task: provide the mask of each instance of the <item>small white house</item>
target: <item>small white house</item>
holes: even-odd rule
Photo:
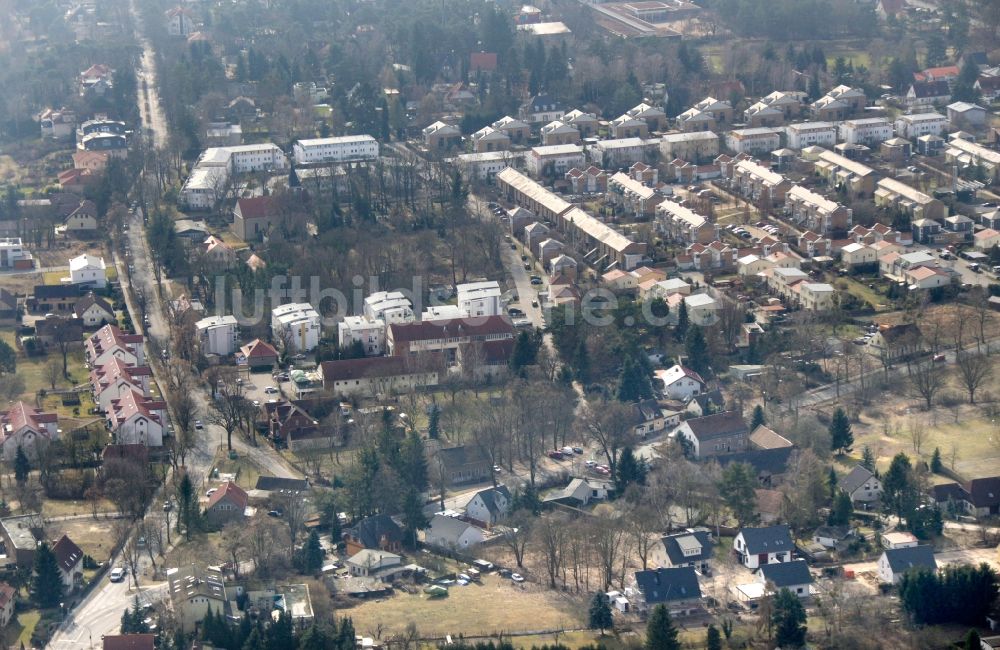
[[[772,584],[775,590],[787,589],[800,598],[807,598],[810,594],[810,585],[814,582],[805,559],[788,562],[763,565],[758,572],[757,577],[758,582],[765,585]]]
[[[886,550],[880,557],[877,563],[877,572],[881,582],[891,584],[898,584],[903,574],[910,570],[924,568],[936,570],[937,566],[931,545],[918,545],[910,547]]]
[[[511,494],[506,486],[502,485],[482,491],[475,494],[466,507],[466,516],[478,522],[491,526],[505,518],[509,513],[512,500]]]
[[[100,289],[105,288],[107,284],[106,275],[106,264],[102,257],[84,254],[74,258],[69,261],[70,273],[69,283],[77,285],[84,285]]]
[[[841,479],[839,483],[840,488],[848,494],[853,502],[870,503],[878,500],[882,492],[882,487],[878,478],[869,470],[860,464],[852,469],[850,473]]]
[[[424,532],[426,544],[437,547],[450,550],[462,550],[472,547],[485,541],[485,535],[483,530],[469,523],[456,518],[440,514],[436,514],[431,520],[429,526]]]
[[[742,528],[734,540],[733,550],[739,555],[741,563],[748,568],[755,569],[767,564],[786,562],[790,561],[794,545],[787,525],[776,525],[762,528]]]
[[[706,387],[705,381],[694,371],[678,364],[666,369],[660,369],[655,372],[655,376],[660,385],[663,395],[667,398],[685,401],[705,391]]]

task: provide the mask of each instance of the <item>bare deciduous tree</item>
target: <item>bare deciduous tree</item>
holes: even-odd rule
[[[245,421],[247,397],[244,385],[238,381],[234,373],[225,375],[221,379],[221,383],[217,388],[216,396],[209,405],[210,412],[208,418],[210,422],[222,427],[226,431],[227,437],[227,449],[232,451],[232,435]]]
[[[633,424],[635,416],[633,406],[610,400],[597,403],[590,402],[584,405],[580,416],[582,426],[591,440],[599,446],[607,461],[611,476],[617,481],[617,463],[620,451],[634,442],[634,428]]]
[[[935,397],[945,385],[944,370],[929,362],[923,362],[911,366],[909,370],[908,381],[911,390],[914,395],[923,399],[927,410],[931,409]]]
[[[978,389],[991,377],[993,369],[991,361],[987,356],[980,352],[959,352],[956,359],[959,378],[967,392],[970,404],[975,404],[975,396]]]
[[[552,515],[542,518],[535,527],[534,532],[536,543],[544,557],[546,569],[549,579],[549,586],[555,590],[557,579],[562,571],[567,545],[567,518],[560,513],[553,513]]]
[[[511,550],[518,568],[522,568],[526,549],[531,535],[531,530],[535,519],[529,511],[520,510],[513,513],[504,525],[500,535],[501,542]]]

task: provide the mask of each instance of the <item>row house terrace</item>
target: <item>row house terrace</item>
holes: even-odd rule
[[[784,201],[785,195],[791,186],[791,182],[779,173],[773,171],[753,161],[744,160],[739,162],[732,168],[731,187],[745,197],[758,201],[763,201],[778,205]]]
[[[828,199],[801,186],[795,185],[787,192],[785,198],[785,211],[797,225],[824,234],[836,231],[846,231],[852,224],[852,210],[834,201]]]
[[[707,244],[719,239],[720,228],[717,224],[710,221],[708,217],[699,214],[684,206],[671,200],[667,200],[660,203],[656,209],[657,221],[660,230],[672,240],[685,243]]]
[[[88,367],[92,368],[104,366],[114,358],[119,358],[131,365],[143,365],[145,362],[142,335],[125,334],[116,325],[105,325],[85,341],[85,355]]]
[[[137,444],[152,447],[161,447],[163,443],[166,403],[158,400],[153,400],[134,390],[128,390],[121,397],[111,401],[111,408],[107,414],[108,427],[114,435],[116,444]]]
[[[829,150],[820,153],[814,165],[815,171],[832,187],[843,187],[852,197],[865,197],[872,196],[875,190],[876,180],[876,173],[874,169]]]
[[[595,166],[591,166],[584,170],[575,167],[564,174],[565,179],[569,184],[573,194],[590,194],[603,193],[607,192],[609,176],[605,171]]]
[[[654,215],[656,207],[664,198],[653,189],[634,179],[630,176],[622,172],[617,172],[609,179],[606,200],[611,204],[629,213],[636,219],[646,220]]]
[[[859,224],[852,227],[848,233],[848,238],[856,243],[872,244],[883,241],[897,244],[904,246],[912,244],[912,237],[906,237],[898,231],[882,223],[877,222],[870,227],[867,227]]]
[[[112,402],[121,398],[128,392],[135,391],[145,396],[149,396],[151,369],[147,366],[133,366],[119,358],[115,358],[102,366],[91,370],[90,375],[91,388],[95,403],[102,413],[106,413],[111,410]]]
[[[0,413],[0,442],[3,448],[3,459],[11,463],[15,458],[20,447],[30,459],[37,459],[40,447],[59,437],[58,414],[43,412],[26,404],[22,400],[12,404],[6,412]]]
[[[832,240],[811,230],[808,230],[799,235],[797,242],[797,246],[800,252],[809,258],[828,256],[832,254]]]
[[[694,243],[689,245],[682,254],[678,254],[675,259],[678,269],[705,271],[731,269],[735,267],[738,254],[737,250],[718,240],[706,244]]]
[[[891,207],[899,210],[915,221],[921,219],[942,220],[948,215],[948,209],[941,201],[897,180],[889,178],[884,178],[877,182],[878,188],[875,192],[874,202],[881,207]]]

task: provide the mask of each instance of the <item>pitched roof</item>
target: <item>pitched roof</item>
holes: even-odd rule
[[[156,634],[150,633],[140,634],[108,635],[103,636],[103,650],[154,650],[155,644]]]
[[[893,573],[899,573],[916,568],[925,568],[936,569],[936,562],[934,558],[933,549],[930,545],[925,544],[909,547],[885,550],[884,554]]]
[[[231,501],[241,512],[246,509],[248,502],[248,496],[246,492],[232,481],[228,481],[210,497],[207,507],[208,509],[212,508],[223,500]]]
[[[493,515],[502,514],[501,510],[497,503],[495,498],[498,494],[504,496],[508,504],[511,500],[511,494],[508,488],[504,485],[500,485],[496,487],[480,491],[475,495],[480,497],[488,511]]]
[[[103,298],[95,295],[91,293],[77,301],[74,305],[74,312],[77,317],[82,317],[85,312],[91,307],[95,305],[111,316],[115,313],[111,305]]]
[[[48,429],[43,425],[58,422],[58,415],[54,413],[45,413],[35,408],[28,406],[24,401],[18,401],[12,405],[10,409],[0,415],[0,421],[6,430],[8,426],[11,432],[15,432],[26,426],[40,433],[45,433]]]
[[[268,218],[273,212],[275,200],[270,196],[259,196],[261,197],[244,198],[240,198],[237,203],[237,208],[243,219],[255,219]]]
[[[330,382],[357,379],[396,376],[421,372],[429,372],[431,368],[411,364],[411,357],[366,357],[362,358],[327,361],[322,362],[321,371],[324,382]]]
[[[758,488],[754,490],[757,500],[757,512],[762,513],[776,515],[781,514],[784,501],[784,494],[778,490]]]
[[[839,486],[849,494],[853,492],[860,487],[867,481],[875,475],[865,467],[859,464],[854,467],[847,475],[840,479]]]
[[[747,427],[740,413],[735,411],[726,411],[716,414],[687,420],[686,424],[694,435],[699,441],[710,440],[719,437],[727,437],[739,433],[747,433]]]
[[[5,582],[0,582],[0,610],[4,609],[9,602],[15,599],[17,592],[13,587]]]
[[[941,80],[928,82],[924,81],[916,81],[912,83],[911,87],[914,97],[918,99],[942,97],[950,97],[950,90],[947,81]]]
[[[344,532],[357,540],[366,548],[380,548],[381,539],[385,538],[391,543],[401,542],[403,535],[402,530],[390,516],[384,513],[366,517],[360,521],[353,527]]]
[[[706,383],[697,372],[677,364],[665,370],[657,371],[657,375],[664,383],[667,386],[686,377],[695,380],[704,387]]]
[[[406,323],[394,323],[389,326],[389,332],[395,342],[410,342],[463,337],[479,337],[499,335],[508,335],[513,338],[514,327],[506,316],[489,316],[484,318],[410,322]]]
[[[1000,476],[973,479],[964,485],[964,488],[969,495],[969,500],[975,507],[980,508],[992,507],[1000,505]]]
[[[45,300],[73,298],[81,295],[81,289],[80,285],[68,284],[66,285],[35,285],[33,295],[36,300]]]
[[[0,286],[0,308],[4,308],[15,309],[17,305],[17,296]]]
[[[444,536],[455,541],[470,528],[475,528],[472,524],[453,517],[445,516],[447,515],[435,514],[430,522],[428,528],[433,530],[435,536]]]
[[[635,573],[635,579],[638,587],[642,593],[647,604],[693,599],[700,599],[702,595],[695,571],[693,567],[677,567],[673,568],[661,568],[654,570],[639,571]]]
[[[751,555],[763,553],[790,552],[794,549],[788,526],[783,524],[766,527],[754,528],[742,528],[739,533],[743,538],[746,548],[746,552]]]
[[[240,350],[243,356],[248,359],[270,357],[277,357],[278,354],[274,347],[260,339],[255,339],[247,344],[242,346]]]
[[[756,447],[760,449],[774,449],[794,446],[792,442],[761,423],[754,429],[749,438],[751,443]]]
[[[680,533],[664,536],[661,540],[670,563],[675,566],[689,562],[707,560],[713,556],[713,545],[709,531],[696,530],[689,532]],[[686,549],[689,554],[684,554]]]
[[[916,338],[921,338],[921,333],[918,327],[915,323],[903,323],[898,325],[880,328],[879,333],[884,341],[888,344],[896,343],[905,339]]]
[[[473,464],[477,464],[485,462],[488,460],[485,454],[478,446],[462,445],[448,448],[441,448],[437,450],[436,455],[446,467],[453,468]]]
[[[775,588],[780,588],[812,583],[813,579],[806,561],[801,559],[788,562],[766,564],[760,567],[760,571],[765,580],[774,584]]]
[[[82,550],[65,534],[52,546],[52,551],[56,558],[57,563],[60,569],[65,573],[69,573],[82,560],[83,556]]]
[[[794,447],[781,447],[769,449],[754,450],[721,456],[716,459],[723,466],[735,463],[748,463],[758,474],[777,475],[784,474],[787,470],[792,454],[796,451]]]

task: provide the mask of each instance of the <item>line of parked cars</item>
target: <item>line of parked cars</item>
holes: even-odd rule
[[[553,449],[547,453],[548,457],[557,460],[562,460],[565,458],[572,457],[575,455],[582,455],[584,451],[582,447],[577,447],[565,446],[559,449]]]

